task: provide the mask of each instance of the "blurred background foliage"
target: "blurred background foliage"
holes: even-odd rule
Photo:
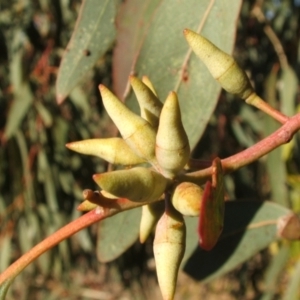
[[[112,85],[111,58],[113,54],[109,51],[97,61],[96,65],[86,76],[82,84],[74,89],[62,105],[57,105],[55,98],[55,82],[61,57],[73,31],[81,0],[23,0],[15,1],[1,0],[0,7],[0,245],[0,271],[46,236],[80,215],[75,209],[82,199],[82,189],[95,187],[91,179],[92,174],[106,170],[107,164],[101,160],[72,153],[65,148],[66,142],[94,137],[108,137],[114,134],[114,129],[103,110],[97,86],[100,82],[108,86]],[[100,264],[96,258],[97,225],[79,233],[42,256],[16,279],[7,298],[15,299],[152,299],[160,297],[156,281],[151,242],[141,245],[137,242],[117,260],[106,264]],[[245,0],[239,17],[234,55],[250,77],[258,93],[289,116],[300,111],[298,85],[299,65],[300,1],[272,0],[259,1]],[[224,277],[207,284],[200,284],[181,272],[179,278],[176,299],[216,299],[292,299],[291,294],[299,298],[299,284],[289,280],[300,276],[300,243],[277,242]],[[272,200],[291,208],[296,212],[300,213],[300,178],[299,133],[291,143],[256,162],[226,177],[227,199]],[[222,92],[215,112],[193,154],[194,157],[210,160],[217,156],[224,158],[252,145],[278,127],[272,120],[232,96]]]

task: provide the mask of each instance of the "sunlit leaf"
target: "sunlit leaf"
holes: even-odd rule
[[[111,45],[115,37],[115,30],[114,21],[116,10],[116,1],[112,0],[106,0],[102,1],[94,0],[86,0],[82,2],[81,9],[77,20],[73,34],[63,57],[59,71],[56,86],[56,92],[57,102],[60,103],[66,98],[71,91],[92,67],[96,62],[108,49]]]
[[[139,226],[141,215],[141,209],[137,207],[136,209],[125,211],[110,218],[105,219],[99,224],[97,244],[97,255],[98,259],[102,262],[108,262],[113,260],[124,252],[137,240],[139,232]]]
[[[231,201],[225,203],[225,209],[224,228],[221,236],[217,244],[212,250],[208,252],[198,247],[188,261],[184,269],[189,274],[196,279],[208,281],[220,276],[230,271],[237,266],[248,259],[255,254],[266,247],[272,242],[278,239],[277,232],[277,218],[290,214],[291,211],[280,205],[270,202],[246,201]]]
[[[119,98],[122,99],[128,82],[128,75],[130,74],[133,62],[146,36],[149,25],[161,1],[162,0],[148,0],[144,1],[136,0],[128,0],[130,1],[125,1],[121,4],[116,18],[117,32],[117,36],[116,47],[114,48],[113,63],[114,91]],[[126,53],[126,59],[124,59],[124,53]]]
[[[201,27],[201,33],[207,37],[224,51],[231,52],[234,40],[236,21],[239,12],[241,1],[232,2],[203,0],[181,1],[163,0],[158,2],[155,11],[152,6],[153,15],[150,19],[148,28],[144,27],[142,43],[134,55],[132,55],[132,49],[124,44],[123,53],[130,53],[129,57],[134,58],[131,63],[131,70],[140,77],[145,74],[151,79],[160,99],[164,101],[168,93],[173,90],[178,92],[184,124],[192,149],[200,138],[215,107],[220,89],[219,85],[215,82],[204,66],[194,54],[190,53],[188,45],[183,36],[183,31],[186,27],[196,31]],[[136,101],[131,94],[128,105],[137,109]],[[139,27],[138,19],[135,26]],[[127,32],[125,27],[122,32]],[[115,77],[120,73],[115,72]],[[128,76],[129,71],[126,66]],[[207,12],[207,18],[204,17]],[[114,69],[117,70],[117,64]]]

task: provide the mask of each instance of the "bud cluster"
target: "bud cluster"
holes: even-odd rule
[[[186,231],[183,216],[200,216],[203,193],[203,188],[194,183],[183,181],[181,176],[184,172],[190,156],[190,148],[188,138],[182,123],[178,98],[176,92],[170,92],[164,104],[159,100],[152,84],[148,78],[144,76],[141,80],[134,76],[130,76],[129,80],[140,107],[140,116],[134,113],[108,89],[102,85],[98,85],[105,109],[119,130],[121,137],[116,138],[84,140],[67,144],[68,148],[79,153],[98,156],[113,164],[125,166],[124,169],[94,175],[93,179],[101,189],[101,195],[111,195],[106,198],[113,202],[117,198],[126,198],[133,202],[143,205],[140,227],[140,240],[142,244],[155,229],[154,250],[158,279],[162,294],[164,299],[173,299],[176,285],[178,271],[185,249],[185,241]],[[227,90],[245,99],[252,93],[252,88],[247,77],[233,59],[204,38],[189,30],[185,30],[185,35],[194,52],[203,60],[212,74],[221,84]],[[95,201],[86,199],[81,208],[87,210],[95,208]]]

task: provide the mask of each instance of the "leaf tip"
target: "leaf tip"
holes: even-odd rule
[[[57,94],[56,99],[57,104],[59,105],[63,103],[66,98],[66,95],[61,94]]]

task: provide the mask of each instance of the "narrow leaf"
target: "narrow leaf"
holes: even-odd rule
[[[60,103],[66,98],[71,91],[92,67],[96,62],[108,49],[111,45],[115,37],[115,32],[114,21],[116,9],[116,1],[106,0],[102,1],[94,0],[86,0],[82,2],[81,9],[77,20],[73,34],[65,52],[60,67],[56,84],[56,92],[57,102]]]
[[[224,228],[221,236],[217,244],[212,250],[208,252],[197,247],[185,266],[184,270],[193,277],[198,280],[203,280],[208,281],[225,274],[258,252],[266,247],[272,242],[278,239],[277,232],[277,222],[278,218],[289,214],[292,212],[284,207],[271,202],[245,201],[231,201],[225,203],[225,211]]]
[[[132,60],[130,70],[139,77],[147,75],[152,81],[160,99],[166,99],[167,94],[172,90],[178,93],[183,119],[183,123],[187,131],[190,143],[193,148],[203,132],[214,108],[221,88],[214,80],[203,65],[195,55],[191,53],[183,35],[183,30],[187,28],[198,30],[223,50],[228,52],[232,50],[237,18],[240,9],[241,1],[230,2],[226,1],[214,1],[207,0],[199,1],[195,0],[189,1],[183,1],[161,0],[157,5],[153,17],[149,19],[148,28],[141,42],[141,46],[136,50],[135,54],[127,58]],[[137,109],[136,99],[131,94],[128,104],[131,108]],[[124,45],[123,53],[127,53]],[[134,26],[139,27],[138,21]],[[118,65],[114,66],[117,71]],[[129,53],[133,51],[128,49]]]
[[[146,36],[148,28],[157,8],[162,0],[148,0],[144,1],[136,0],[129,0],[122,3],[116,18],[116,22],[118,30],[117,33],[117,41],[113,56],[113,67],[114,87],[114,91],[119,98],[122,99],[128,83],[128,76],[131,72],[133,66],[132,65],[141,46]],[[124,53],[126,53],[126,59],[124,59]]]
[[[124,252],[137,240],[139,232],[139,226],[141,213],[141,209],[139,207],[138,209],[128,210],[114,216],[106,219],[100,223],[98,231],[97,246],[97,256],[100,262],[108,262],[113,260],[119,256]]]
[[[22,84],[21,84],[17,92],[15,92],[15,96],[13,102],[11,106],[8,114],[8,118],[5,126],[4,135],[5,139],[8,139],[12,137],[20,127],[21,123],[28,112],[33,102],[33,95],[28,83],[26,82]]]

